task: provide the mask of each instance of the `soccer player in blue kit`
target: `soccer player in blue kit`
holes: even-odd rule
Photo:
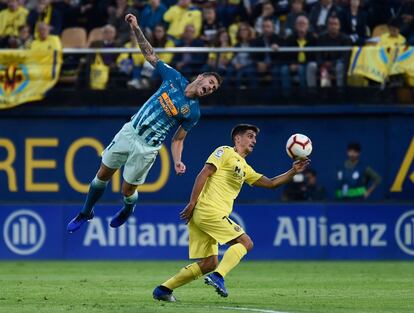
[[[136,16],[127,13],[125,19],[136,36],[138,44],[146,60],[152,65],[162,78],[163,82],[157,91],[152,95],[135,115],[121,129],[102,153],[102,162],[96,176],[92,181],[84,204],[80,213],[70,221],[66,228],[69,233],[77,230],[87,221],[94,217],[93,207],[103,194],[108,182],[117,169],[124,165],[122,189],[124,206],[112,218],[109,226],[118,227],[125,223],[134,210],[138,197],[137,186],[144,183],[147,175],[154,162],[164,140],[173,127],[178,126],[171,143],[171,151],[175,170],[178,175],[185,173],[186,167],[182,160],[183,143],[188,131],[197,124],[200,117],[199,98],[210,94],[217,90],[221,83],[221,77],[216,73],[212,72],[202,73],[191,83],[174,69],[160,60],[138,26]]]

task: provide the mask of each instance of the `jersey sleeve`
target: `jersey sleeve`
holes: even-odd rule
[[[211,164],[213,164],[216,168],[218,170],[221,168],[226,161],[227,157],[226,149],[223,147],[219,147],[210,155],[206,162],[206,163]]]
[[[247,165],[245,174],[246,174],[245,182],[249,184],[250,186],[252,185],[263,176],[263,174],[257,173],[251,166]]]
[[[155,71],[161,76],[163,80],[172,79],[182,76],[180,73],[173,68],[167,64],[160,60],[158,60],[156,64]]]

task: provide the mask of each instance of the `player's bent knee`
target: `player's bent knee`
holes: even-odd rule
[[[136,185],[132,185],[124,181],[122,185],[122,194],[127,197],[131,196],[136,190],[137,186]]]
[[[102,163],[96,175],[97,178],[103,181],[107,181],[111,179],[112,175],[115,173],[116,169],[112,169],[106,166]]]
[[[199,264],[200,268],[204,275],[205,274],[214,271],[217,267],[219,262],[217,256],[213,256],[202,260]]]

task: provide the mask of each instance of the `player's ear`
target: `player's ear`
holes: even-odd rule
[[[196,79],[197,80],[201,80],[203,77],[203,75],[201,74],[199,74]]]

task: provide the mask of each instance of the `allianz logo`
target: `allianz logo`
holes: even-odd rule
[[[90,246],[96,244],[102,247],[131,247],[140,246],[145,247],[180,246],[188,246],[188,230],[186,224],[164,223],[147,223],[137,224],[136,217],[130,217],[125,224],[118,228],[113,228],[109,226],[110,217],[103,218],[96,217],[88,223],[82,246]]]
[[[371,247],[383,247],[387,246],[387,241],[384,237],[387,229],[387,225],[383,223],[328,223],[328,219],[324,216],[317,217],[311,216],[299,216],[295,217],[285,216],[279,216],[278,220],[276,232],[273,242],[273,246],[280,246],[285,245],[301,247],[310,246],[354,247],[360,246]]]

